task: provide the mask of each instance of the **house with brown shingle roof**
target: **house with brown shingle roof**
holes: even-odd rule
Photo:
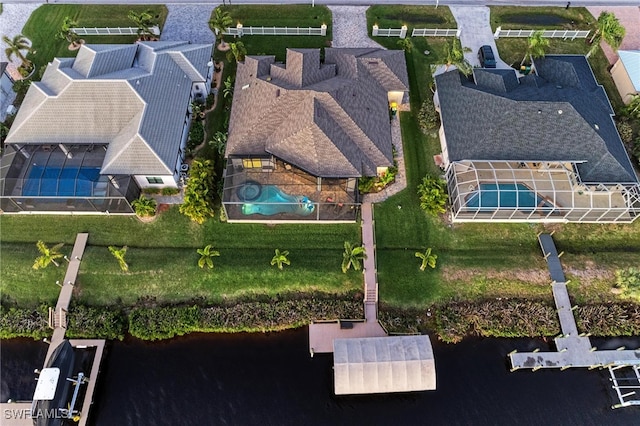
[[[353,220],[358,203],[357,178],[384,174],[393,164],[393,158],[389,107],[392,102],[400,104],[408,100],[408,79],[403,51],[362,48],[353,49],[327,48],[322,61],[320,49],[287,49],[286,64],[277,63],[274,56],[247,56],[244,62],[238,64],[226,152],[227,164],[223,202],[230,220],[292,220],[328,220],[332,221]]]

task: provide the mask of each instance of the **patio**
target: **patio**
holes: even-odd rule
[[[318,222],[352,222],[356,220],[359,205],[355,179],[337,179],[317,178],[295,167],[274,158],[262,158],[248,159],[230,158],[225,171],[223,202],[229,222]],[[257,191],[255,196],[245,189],[247,185],[252,185],[252,191]]]

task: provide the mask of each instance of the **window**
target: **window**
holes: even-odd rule
[[[147,180],[149,184],[163,184],[163,179],[160,177],[146,177]]]

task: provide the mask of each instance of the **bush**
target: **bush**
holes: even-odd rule
[[[448,200],[448,196],[446,182],[442,179],[425,176],[418,188],[418,194],[420,198],[420,206],[424,211],[433,216],[444,213],[446,211],[445,207]]]
[[[422,104],[417,116],[419,126],[422,132],[426,134],[439,128],[440,124],[440,117],[434,106],[433,99],[429,96]]]
[[[621,304],[591,305],[580,306],[575,310],[576,320],[579,331],[584,332],[588,332],[596,336],[635,336],[640,335],[640,306],[636,304],[626,303]]]
[[[631,299],[635,299],[636,301],[640,301],[640,269],[630,267],[626,269],[620,269],[615,271],[616,282],[615,287],[621,290],[621,297]]]
[[[211,160],[194,160],[189,171],[189,177],[184,192],[184,200],[179,209],[180,212],[199,224],[202,224],[209,217],[213,215],[214,178],[215,174]]]
[[[161,193],[164,196],[171,196],[176,195],[180,193],[180,191],[178,188],[170,187],[164,187],[166,188],[162,188]]]
[[[45,304],[37,308],[19,308],[15,307],[7,308],[0,305],[0,339],[6,339],[18,337],[30,337],[38,340],[43,338],[49,336],[51,331],[48,327],[47,321],[48,315],[48,308]]]
[[[137,199],[133,200],[131,204],[134,209],[137,216],[142,217],[151,217],[156,214],[157,202],[154,198],[146,198],[143,194]]]
[[[621,140],[626,144],[632,143],[633,139],[633,127],[626,121],[616,121],[616,126],[620,135]]]
[[[110,339],[116,339],[123,340],[126,328],[126,321],[123,313],[119,310],[112,307],[89,307],[80,305],[71,307],[68,317],[68,323],[66,336],[70,338],[87,338]]]
[[[196,306],[188,307],[167,307],[145,308],[143,307],[135,308],[130,312],[129,319],[129,333],[133,336],[145,340],[155,340],[172,338],[178,335],[183,335],[196,330],[200,317],[200,308]]]
[[[204,131],[204,127],[201,121],[192,121],[191,127],[189,131],[189,135],[187,145],[187,149],[191,150],[195,149],[198,145],[202,143],[204,138],[205,133]]]

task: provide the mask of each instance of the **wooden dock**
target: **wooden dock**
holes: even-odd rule
[[[378,296],[378,287],[375,254],[375,224],[373,218],[373,204],[364,202],[361,207],[362,221],[361,227],[363,244],[365,248],[367,257],[364,261],[364,317],[364,321],[360,320],[342,321],[337,320],[333,321],[313,322],[309,327],[309,350],[312,356],[316,353],[333,353],[333,339],[341,338],[386,337],[387,333],[377,320]]]
[[[557,348],[557,352],[540,352],[522,353],[512,352],[509,356],[513,371],[522,368],[536,370],[544,368],[558,368],[562,370],[570,368],[602,368],[616,366],[635,366],[640,365],[640,350],[614,350],[598,351],[591,343],[589,338],[585,335],[579,335],[566,285],[567,284],[560,262],[560,258],[551,234],[540,234],[538,237],[543,254],[547,262],[552,281],[551,285],[561,327],[563,333],[554,339]]]

